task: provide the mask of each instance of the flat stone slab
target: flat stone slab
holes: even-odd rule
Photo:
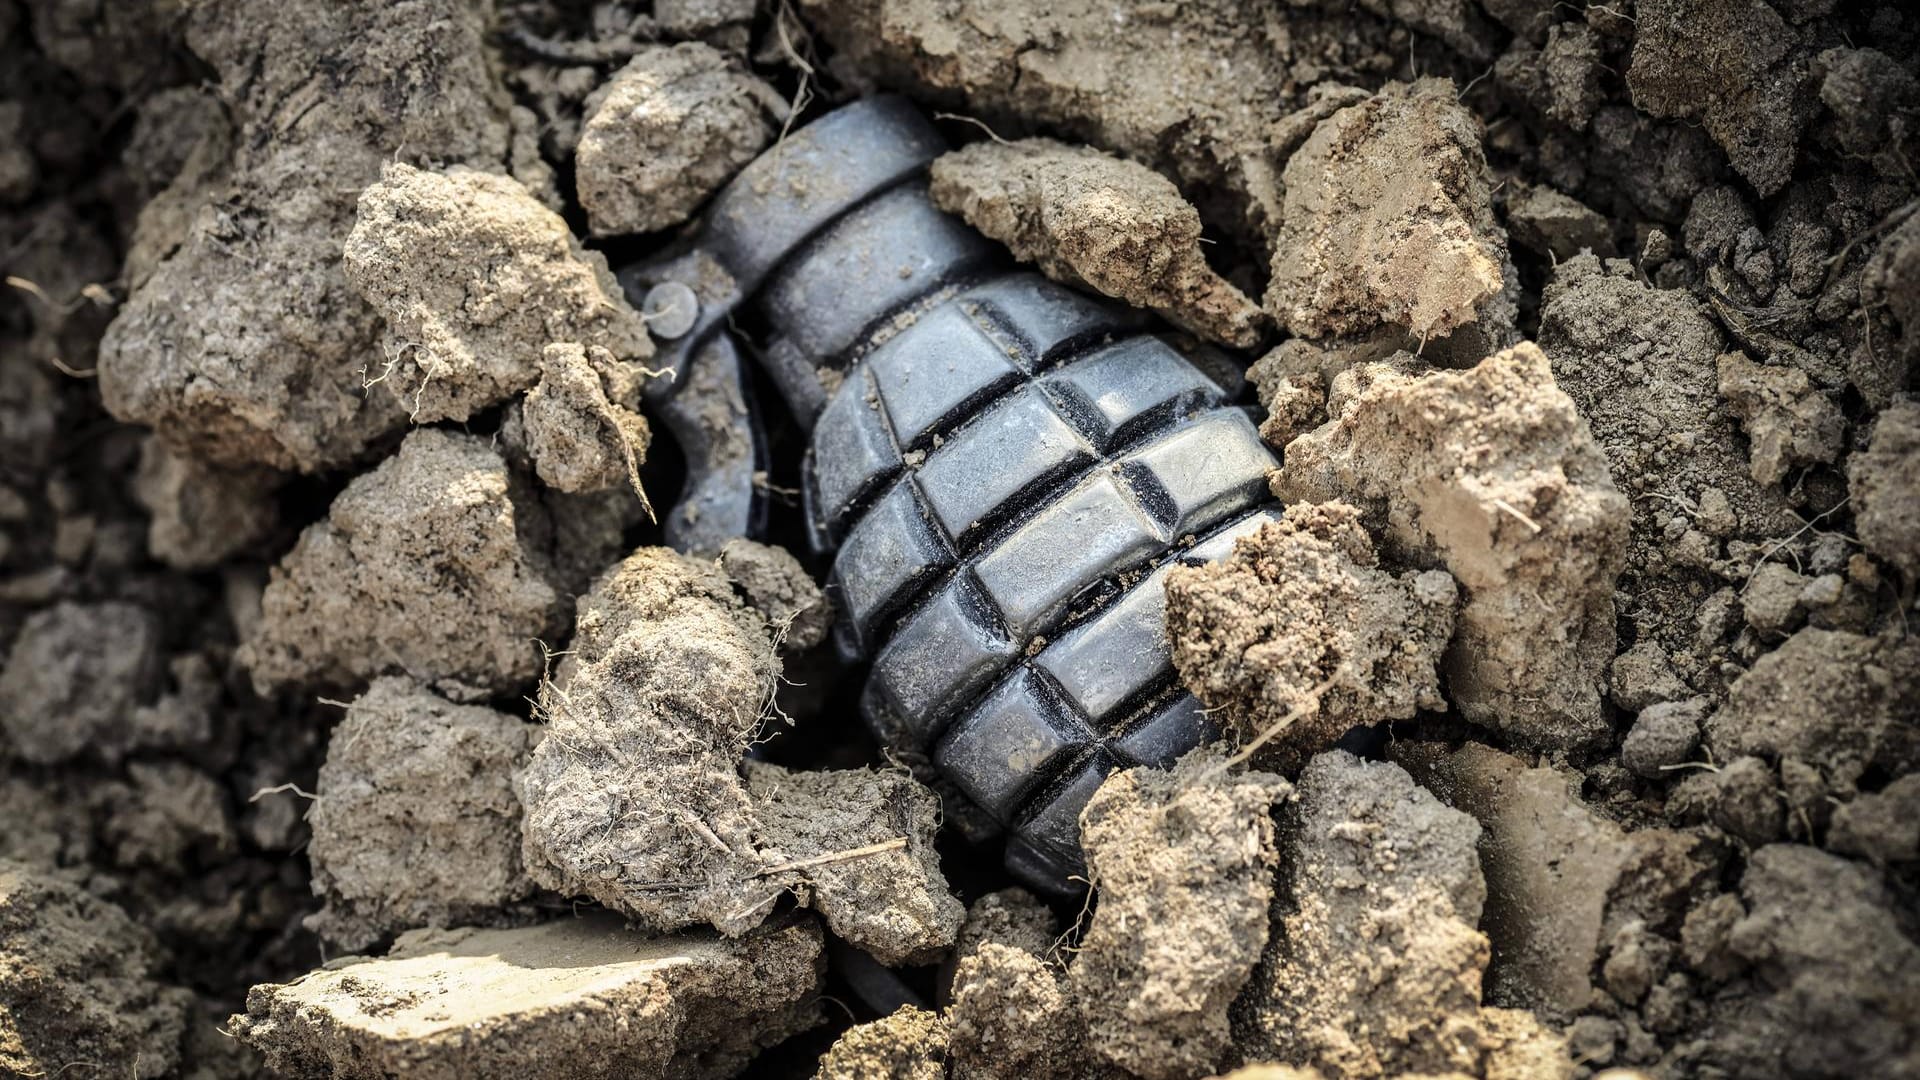
[[[403,1075],[424,1080],[724,1076],[737,1072],[756,1052],[816,1023],[822,964],[822,935],[812,919],[795,919],[732,941],[708,932],[652,937],[628,930],[617,916],[600,913],[525,928],[425,930],[402,934],[387,957],[344,957],[289,983],[255,986],[232,1032],[264,1055],[271,1067],[293,1077],[373,1078]]]

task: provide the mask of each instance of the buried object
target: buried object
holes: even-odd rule
[[[1181,688],[1169,658],[1163,620],[1164,576],[1175,563],[1215,559],[1276,514],[1264,481],[1275,462],[1238,399],[1239,369],[1205,348],[1175,348],[1143,314],[1015,269],[1005,251],[931,205],[925,168],[946,144],[905,100],[883,96],[850,104],[797,131],[749,165],[713,202],[704,229],[685,250],[620,272],[624,287],[668,340],[660,355],[675,377],[649,381],[652,404],[688,452],[688,488],[667,521],[669,542],[685,550],[717,550],[727,537],[760,532],[766,516],[763,443],[741,354],[727,327],[737,321],[774,328],[759,361],[810,439],[802,474],[807,523],[816,552],[834,556],[829,586],[841,611],[835,639],[844,657],[872,659],[862,710],[885,743],[929,758],[954,785],[1009,832],[1008,866],[1030,884],[1058,891],[1083,872],[1077,816],[1109,771],[1135,764],[1163,766],[1214,734],[1198,702]]]

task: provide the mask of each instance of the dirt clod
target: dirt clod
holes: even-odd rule
[[[90,751],[112,762],[146,742],[136,720],[137,709],[158,695],[163,669],[159,648],[160,624],[148,610],[128,603],[111,601],[92,605],[67,602],[38,611],[24,622],[0,673],[0,727],[7,739],[1,746],[11,755],[40,765],[64,761]]]
[[[1321,338],[1363,336],[1386,323],[1423,342],[1480,320],[1504,287],[1505,238],[1494,222],[1478,122],[1458,101],[1451,83],[1427,78],[1411,84],[1392,84],[1367,101],[1341,110],[1322,123],[1285,167],[1285,213],[1276,242],[1265,307],[1295,335]],[[1487,336],[1495,348],[1507,344],[1498,330]]]
[[[704,43],[685,42],[644,48],[586,101],[586,115],[576,152],[576,189],[594,235],[648,232],[678,225],[775,138],[775,124],[786,109],[777,91],[747,71],[740,61]]]
[[[156,559],[182,570],[204,570],[215,566],[266,539],[278,525],[278,508],[273,496],[281,478],[270,470],[258,468],[221,469],[171,451],[156,437],[144,441],[139,468],[134,481],[134,493],[152,517],[147,532],[147,549]]]
[[[416,422],[463,419],[533,385],[542,375],[542,349],[559,342],[602,347],[617,361],[643,361],[653,350],[640,315],[630,307],[601,254],[585,250],[561,218],[510,177],[460,168],[438,173],[394,163],[360,196],[357,220],[344,248],[346,277],[386,322],[382,361],[368,370],[367,381],[380,384]]]
[[[1756,754],[1772,760],[1793,759],[1815,766],[1828,784],[1849,793],[1869,771],[1896,777],[1920,768],[1920,639],[1892,635],[1877,637],[1809,627],[1799,630],[1734,683],[1726,704],[1705,722],[1706,743],[1718,761]]]
[[[1798,36],[1765,0],[1641,0],[1635,9],[1635,42],[1626,79],[1636,105],[1656,117],[1699,118],[1736,168],[1763,195],[1771,195],[1786,184],[1792,172],[1802,126],[1812,117],[1811,98],[1807,84],[1807,57],[1800,51]]]
[[[1291,443],[1272,489],[1284,501],[1348,501],[1362,508],[1369,524],[1381,529],[1387,553],[1420,565],[1440,565],[1458,581],[1466,596],[1445,661],[1453,702],[1468,720],[1496,727],[1529,744],[1544,747],[1591,745],[1608,734],[1598,686],[1614,647],[1613,588],[1624,555],[1628,510],[1582,417],[1556,385],[1545,355],[1529,343],[1488,357],[1470,370],[1407,374],[1406,362],[1364,364],[1336,376],[1329,398],[1330,422]]]
[[[1750,473],[1760,484],[1778,484],[1791,468],[1835,462],[1841,452],[1846,423],[1840,409],[1814,387],[1806,372],[1798,367],[1756,364],[1738,351],[1718,358],[1719,391],[1746,432],[1750,445]]]
[[[20,1077],[55,1076],[73,1070],[106,1068],[141,1080],[169,1076],[182,1060],[182,1039],[194,1012],[193,996],[187,991],[158,984],[152,976],[163,960],[151,935],[117,907],[68,882],[37,873],[18,863],[0,860],[0,1069]]]
[[[533,1079],[725,1077],[739,1070],[759,1049],[817,1023],[822,944],[818,928],[803,920],[730,942],[704,933],[652,939],[624,928],[618,919],[603,913],[517,929],[418,930],[402,935],[385,957],[345,957],[288,984],[258,986],[248,995],[247,1011],[230,1022],[235,1035],[288,1075],[360,1080],[399,1075],[443,1080],[508,1074]]]
[[[833,625],[834,609],[812,577],[792,554],[784,548],[737,538],[724,545],[718,556],[721,569],[780,637],[782,648],[791,652],[802,652],[822,643]]]
[[[742,774],[740,763],[763,723],[781,667],[772,626],[741,599],[717,563],[645,547],[609,571],[580,602],[572,653],[542,690],[539,708],[548,730],[520,784],[526,816],[524,858],[534,881],[568,895],[587,895],[659,931],[707,923],[733,936],[759,925],[788,891],[820,910],[837,933],[889,963],[928,958],[954,941],[965,911],[947,892],[932,846],[939,801],[902,774],[857,770],[798,773],[758,763]]]
[[[909,1004],[883,1018],[848,1028],[821,1059],[815,1080],[946,1080],[949,1036],[944,1017]]]
[[[1475,928],[1488,894],[1475,849],[1481,830],[1467,814],[1447,808],[1393,764],[1366,762],[1336,750],[1319,756],[1300,774],[1298,803],[1283,815],[1282,885],[1273,905],[1273,933],[1249,996],[1239,1005],[1243,1055],[1319,1068],[1329,1078],[1453,1072],[1491,1076],[1522,1076],[1522,1066],[1546,1065],[1545,1076],[1572,1074],[1552,1035],[1527,1015],[1481,1007],[1480,981],[1490,955],[1487,939]]]
[[[833,932],[889,966],[928,962],[953,943],[965,916],[965,909],[948,891],[932,841],[939,817],[939,798],[902,771],[859,770],[791,771],[757,763],[748,768],[747,780],[757,822],[755,840],[764,876],[786,884],[805,905],[818,911]]]
[[[1253,772],[1227,773],[1220,754],[1197,750],[1168,771],[1135,768],[1110,776],[1081,813],[1082,841],[1100,904],[1067,978],[1088,1027],[1087,1048],[1100,1060],[1148,1080],[1200,1075],[1219,1064],[1231,1044],[1227,1009],[1245,984],[1267,941],[1267,915],[1277,858],[1271,808],[1289,798],[1292,786],[1275,775]]]
[[[483,437],[419,428],[386,463],[354,479],[276,568],[264,594],[259,632],[241,648],[240,658],[263,693],[284,685],[304,683],[352,685],[397,669],[451,696],[471,698],[481,691],[510,691],[537,676],[542,661],[538,641],[553,632],[560,602],[535,551],[528,550],[524,537],[542,522],[539,506],[520,492],[505,463]]]
[[[1258,306],[1209,267],[1201,247],[1201,220],[1173,183],[1145,166],[1089,148],[1043,138],[1009,143],[981,141],[937,159],[931,169],[931,193],[935,203],[1011,249],[1018,260],[1036,263],[1047,276],[1157,311],[1172,322],[1203,337],[1232,347],[1249,348],[1257,344],[1266,320]]]
[[[1444,710],[1436,668],[1451,636],[1458,593],[1451,576],[1439,570],[1393,574],[1379,568],[1377,554],[1354,506],[1336,502],[1288,506],[1283,518],[1236,542],[1230,557],[1208,565],[1175,568],[1167,582],[1167,623],[1174,663],[1186,685],[1229,726],[1238,742],[1249,742],[1282,724],[1271,750],[1297,766],[1353,727],[1412,716],[1420,708]]]
[[[1849,458],[1848,475],[1858,532],[1867,549],[1897,567],[1909,581],[1920,580],[1920,402],[1898,402],[1880,414],[1867,448]]]
[[[603,491],[625,482],[643,497],[638,470],[652,437],[649,425],[639,411],[639,388],[645,377],[635,364],[620,360],[602,345],[584,346],[572,342],[547,345],[539,361],[539,382],[527,391],[522,403],[521,420],[525,449],[541,481],[554,490],[572,493]]]
[[[467,925],[488,921],[533,890],[520,865],[520,806],[512,785],[513,775],[523,766],[539,729],[483,706],[455,706],[404,678],[378,678],[353,704],[332,734],[311,812],[313,887],[328,906],[312,919],[315,930],[342,949],[360,950],[399,930]]]
[[[362,185],[378,180],[383,165],[394,159],[502,168],[508,153],[507,101],[487,62],[481,9],[460,0],[395,5],[379,0],[258,5],[222,0],[193,6],[185,21],[188,45],[213,68],[238,127],[226,185],[208,185],[188,235],[123,307],[100,346],[100,383],[106,406],[121,419],[152,425],[169,444],[213,462],[311,471],[346,464],[405,418],[391,395],[362,392],[363,371],[379,372],[379,317],[348,285],[341,257]],[[325,83],[314,81],[315,59],[333,56]]]

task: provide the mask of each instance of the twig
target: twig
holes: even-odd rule
[[[948,112],[935,112],[931,114],[934,119],[949,120],[968,123],[978,127],[997,143],[1004,145],[1012,145],[1011,141],[997,134],[989,125],[975,117]]]
[[[318,801],[319,795],[304,790],[294,783],[290,782],[275,786],[262,788],[253,793],[248,800],[250,804],[258,801],[265,796],[287,792],[291,792],[310,801]]]
[[[762,877],[867,857],[905,848],[908,844],[908,837],[895,837],[888,840],[855,848],[783,863],[757,871],[753,876]]]
[[[1240,752],[1219,763],[1215,768],[1209,771],[1208,776],[1214,776],[1232,767],[1249,761],[1260,748],[1279,735],[1295,721],[1308,714],[1318,712],[1322,696],[1338,682],[1343,680],[1347,673],[1348,666],[1344,661],[1328,678],[1306,692],[1306,699],[1276,721],[1243,747]]]

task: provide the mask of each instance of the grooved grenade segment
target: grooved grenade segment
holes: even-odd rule
[[[701,295],[702,313],[669,354],[687,386],[703,381],[693,357],[732,356],[719,329],[731,315],[772,329],[762,360],[795,416],[811,428],[803,495],[814,546],[834,558],[829,587],[842,613],[836,636],[843,654],[873,661],[862,711],[889,744],[928,757],[959,791],[1009,831],[1008,865],[1028,883],[1058,891],[1083,872],[1076,817],[1108,771],[1134,764],[1163,765],[1214,734],[1198,703],[1180,687],[1169,659],[1163,619],[1164,576],[1173,562],[1215,559],[1268,518],[1264,475],[1275,463],[1235,398],[1239,376],[1214,377],[1158,337],[1140,313],[1012,269],[1004,252],[930,205],[923,170],[944,144],[904,100],[878,97],[840,108],[753,162],[716,200],[705,232],[690,254],[625,273],[637,296],[664,281],[681,281]],[[702,546],[684,527],[675,542]]]

